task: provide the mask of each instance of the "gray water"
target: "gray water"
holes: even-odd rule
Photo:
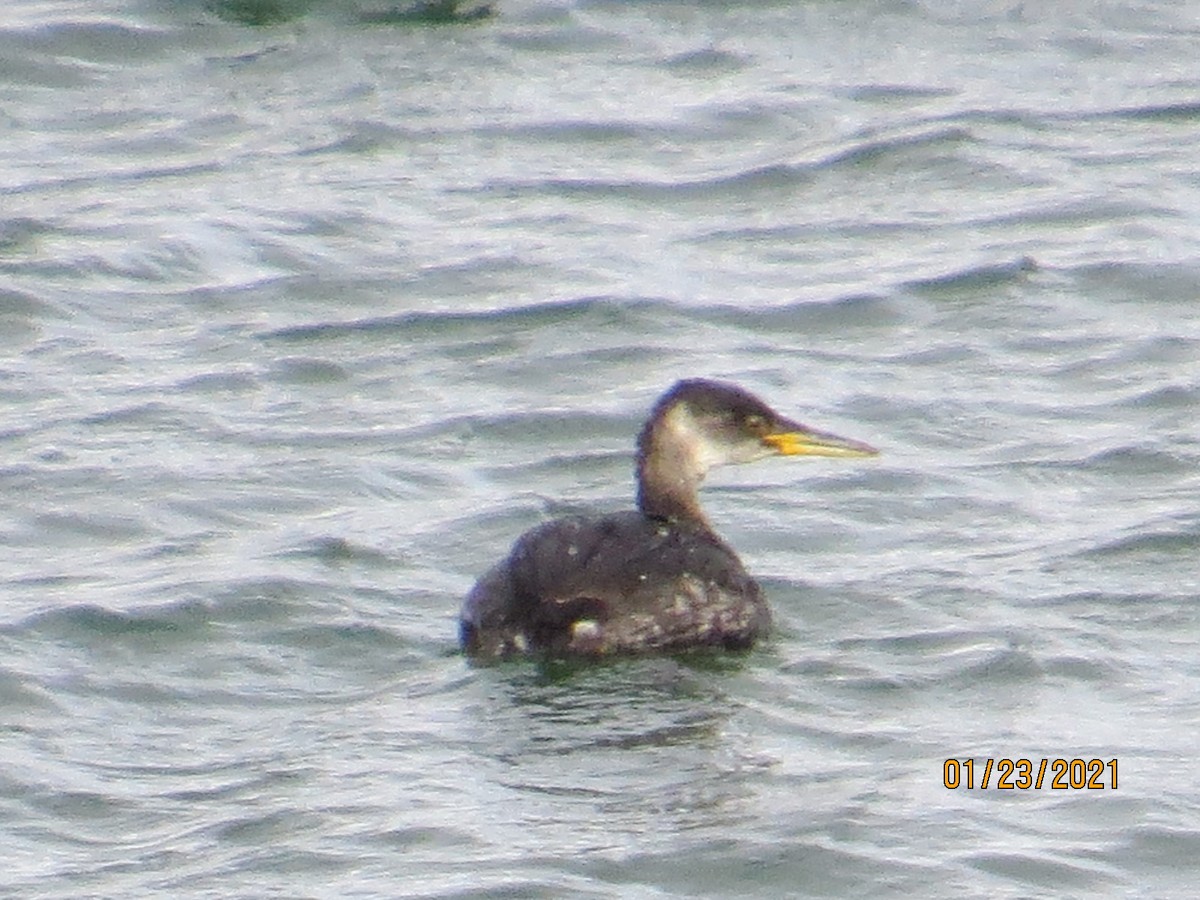
[[[1192,896],[1200,877],[1200,476],[1200,68],[1200,7],[1189,3],[499,1],[491,15],[437,25],[386,3],[10,0],[0,15],[0,895],[19,897]],[[878,461],[774,461],[714,473],[703,497],[710,517],[766,588],[779,626],[770,641],[745,656],[634,660],[579,668],[523,663],[472,669],[455,649],[461,596],[523,529],[561,513],[630,505],[632,439],[652,400],[677,377],[733,379],[803,421],[881,446]],[[946,789],[945,760],[989,759],[1118,760],[1100,789]]]

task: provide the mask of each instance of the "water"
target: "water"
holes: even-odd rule
[[[499,2],[490,18],[433,26],[384,3],[18,2],[0,12],[0,491],[0,889],[15,897],[238,896],[1191,896],[1200,873],[1200,788],[1193,749],[1200,712],[1200,440],[1200,178],[1199,12],[1189,4]],[[455,615],[463,593],[524,528],[562,512],[629,505],[632,438],[654,396],[685,374],[734,379],[799,419],[883,447],[879,461],[770,462],[714,475],[704,497],[708,513],[767,589],[779,628],[769,643],[743,657],[472,669],[455,651]],[[946,790],[943,763],[992,758],[1119,760],[1117,790]]]

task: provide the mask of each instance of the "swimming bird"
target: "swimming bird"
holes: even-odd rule
[[[700,506],[697,491],[710,467],[776,456],[866,457],[879,452],[868,444],[819,431],[780,415],[757,397],[735,385],[701,378],[678,381],[655,404],[636,441],[637,510],[597,516],[575,516],[546,522],[521,535],[508,555],[479,579],[466,598],[460,616],[460,643],[467,654],[479,660],[494,660],[528,653],[556,657],[588,657],[686,650],[701,647],[746,649],[770,630],[771,613],[758,583],[748,574],[734,551],[716,534]]]

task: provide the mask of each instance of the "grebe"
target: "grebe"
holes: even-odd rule
[[[700,507],[697,491],[708,470],[717,465],[748,462],[771,456],[866,457],[879,453],[870,445],[816,430],[780,415],[756,397],[735,385],[702,379],[680,380],[657,401],[637,440],[637,511],[557,519],[533,528],[518,539],[509,555],[479,579],[465,600],[460,618],[460,640],[465,653],[479,660],[494,660],[525,653],[556,657],[596,657],[620,654],[679,651],[698,647],[747,648],[768,632],[772,615],[759,587],[731,548],[717,536]]]

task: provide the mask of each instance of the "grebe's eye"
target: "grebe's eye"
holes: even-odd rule
[[[751,414],[744,419],[745,426],[751,430],[757,432],[761,432],[765,425],[765,419],[761,415],[755,414]]]

